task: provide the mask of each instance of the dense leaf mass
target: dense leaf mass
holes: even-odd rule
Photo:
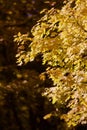
[[[48,66],[46,70],[46,72],[53,81],[55,87],[51,88],[47,88],[44,93],[43,95],[45,95],[50,99],[51,97],[53,103],[58,109],[59,110],[55,112],[60,116],[60,118],[65,120],[67,123],[69,127],[78,125],[79,123],[83,124],[87,124],[87,51],[87,0],[71,0],[67,2],[66,2],[62,9],[55,9],[53,8],[47,12],[45,12],[45,14],[37,23],[32,29],[31,31],[33,36],[32,39],[28,38],[26,43],[26,35],[21,35],[20,33],[17,37],[16,35],[15,41],[17,41],[21,47],[24,46],[24,49],[21,49],[17,55],[19,64],[23,64],[23,62],[28,63],[26,62],[33,61],[35,57],[39,54],[43,55],[42,56],[43,64],[45,64]],[[25,46],[28,41],[28,47],[27,52]],[[66,110],[62,111],[61,112],[60,106]]]

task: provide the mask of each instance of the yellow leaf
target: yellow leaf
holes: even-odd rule
[[[52,113],[50,113],[46,115],[42,118],[44,119],[45,119],[45,120],[50,118],[52,115]]]
[[[58,99],[54,96],[53,95],[52,104],[55,104],[57,100]]]

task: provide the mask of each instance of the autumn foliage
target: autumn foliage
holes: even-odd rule
[[[52,9],[47,11],[43,10],[41,13],[45,12],[44,13],[44,15],[31,30],[32,34],[31,38],[26,34],[21,35],[23,34],[19,33],[15,38],[15,41],[17,41],[19,50],[17,55],[17,62],[20,66],[24,63],[30,62],[34,60],[36,56],[40,54],[42,56],[42,60],[43,64],[47,66],[46,70],[44,73],[48,75],[53,81],[53,86],[45,89],[43,95],[48,97],[49,101],[52,101],[56,108],[55,113],[54,115],[60,117],[60,119],[64,119],[69,127],[75,126],[79,124],[86,124],[87,122],[87,0],[70,0],[66,2],[65,2],[63,7],[60,9],[56,9],[52,8]]]

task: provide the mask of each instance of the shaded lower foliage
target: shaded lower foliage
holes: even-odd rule
[[[57,119],[53,120],[45,120],[43,119],[44,115],[48,114],[48,110],[54,110],[54,108],[52,105],[46,98],[42,97],[42,95],[41,94],[44,88],[43,83],[44,85],[44,83],[40,81],[38,72],[37,72],[33,70],[23,70],[21,71],[16,69],[14,72],[16,73],[10,73],[10,75],[14,75],[15,78],[13,79],[6,78],[6,76],[7,72],[2,79],[0,81],[0,129],[3,130],[45,130],[43,129],[48,130],[49,127],[51,129],[49,130],[53,130],[57,128]],[[4,80],[5,79],[7,80]]]
[[[67,127],[64,121],[59,119],[58,118],[58,117],[53,116],[49,118],[50,112],[54,112],[56,108],[49,102],[47,98],[43,97],[42,97],[41,93],[43,92],[45,86],[48,85],[48,81],[47,83],[40,81],[39,77],[39,73],[33,70],[26,69],[21,70],[15,69],[16,70],[11,72],[10,75],[15,77],[14,79],[10,79],[10,81],[8,77],[6,77],[7,72],[5,75],[2,75],[5,77],[0,80],[0,129],[3,130],[49,130],[47,129],[54,130],[67,130]],[[79,126],[75,129],[78,130],[80,130],[80,128],[86,130],[86,127]],[[45,119],[42,117],[46,116],[45,117],[48,115],[47,119]],[[69,130],[74,130],[73,128]],[[49,87],[51,87],[50,85]],[[10,69],[11,71],[11,68]]]

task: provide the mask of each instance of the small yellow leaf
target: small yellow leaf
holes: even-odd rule
[[[50,113],[46,115],[42,118],[46,120],[47,119],[51,118],[52,114],[53,113]]]
[[[53,95],[52,104],[55,104],[57,100],[58,99],[54,96]]]
[[[19,38],[21,35],[21,33],[19,31],[18,34]]]

